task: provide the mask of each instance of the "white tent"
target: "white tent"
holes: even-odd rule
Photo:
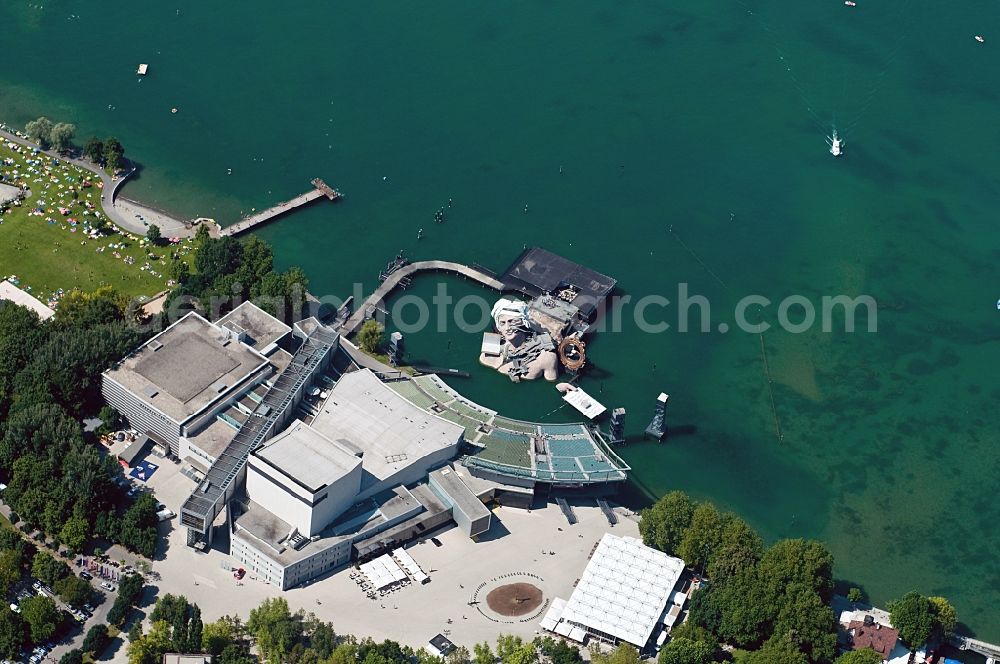
[[[553,631],[571,637],[583,635],[570,627],[580,628],[603,633],[628,642],[641,649],[647,644],[667,606],[670,597],[684,569],[683,561],[646,546],[638,539],[605,534],[599,544],[559,618]],[[550,610],[545,619],[555,617]]]
[[[376,589],[382,589],[398,583],[407,578],[405,573],[387,553],[360,566],[361,571],[369,580]]]
[[[422,583],[429,578],[406,550],[400,548],[393,551],[392,555],[405,571],[418,583]]]

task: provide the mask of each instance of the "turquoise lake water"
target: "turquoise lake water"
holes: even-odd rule
[[[0,3],[0,120],[16,125],[40,114],[76,123],[80,136],[115,134],[145,169],[125,194],[187,216],[207,215],[225,222],[302,192],[318,176],[348,194],[339,205],[321,203],[262,229],[282,266],[301,265],[317,294],[349,294],[356,279],[374,289],[379,269],[401,248],[412,258],[441,258],[503,269],[527,245],[542,245],[619,279],[621,294],[676,296],[678,282],[711,300],[713,324],[733,321],[733,306],[744,295],[872,295],[879,303],[877,333],[767,332],[761,337],[743,333],[643,333],[626,313],[623,331],[595,336],[589,348],[593,369],[580,384],[608,405],[627,407],[630,438],[622,453],[634,469],[633,502],[679,488],[738,512],[770,538],[800,536],[823,538],[837,556],[837,576],[884,602],[911,589],[949,597],[972,632],[1000,642],[1000,508],[997,503],[1000,343],[998,186],[1000,5],[980,0],[951,5],[919,0],[789,3],[751,1],[647,3],[577,2],[437,3],[99,3],[92,0],[51,0],[33,4]],[[453,330],[408,335],[410,359],[469,370],[474,377],[453,383],[467,396],[513,417],[572,420],[550,384],[514,384],[476,364],[480,335]],[[669,392],[672,436],[662,445],[640,439],[659,391]],[[833,159],[824,140],[835,123],[848,144],[844,158]],[[451,295],[484,294],[466,281],[447,280]],[[421,277],[406,293],[430,296],[439,282]],[[452,198],[446,224],[435,225],[432,214]],[[151,71],[142,82],[133,74],[140,61]]]

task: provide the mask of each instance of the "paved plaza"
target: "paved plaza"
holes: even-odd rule
[[[437,547],[429,538],[407,549],[411,556],[431,578],[430,584],[410,584],[381,598],[369,599],[345,568],[302,587],[283,592],[248,575],[238,583],[230,568],[234,560],[217,549],[202,554],[184,545],[186,532],[175,519],[161,526],[168,531],[165,555],[153,563],[159,593],[181,594],[200,606],[206,623],[229,613],[244,617],[265,598],[284,595],[293,611],[302,609],[332,623],[337,633],[393,640],[419,648],[437,633],[445,633],[454,643],[470,647],[484,640],[492,641],[502,632],[532,638],[539,629],[540,616],[532,615],[503,619],[487,609],[485,598],[490,589],[506,583],[529,581],[543,592],[543,608],[555,597],[568,598],[598,540],[608,531],[624,536],[638,536],[637,522],[619,509],[619,523],[612,527],[593,500],[579,500],[574,507],[579,522],[570,526],[556,504],[530,511],[504,507],[495,509],[492,529],[473,542],[453,526],[432,534],[442,545]],[[175,511],[194,486],[194,482],[180,473],[177,465],[165,460],[150,482],[159,500]],[[123,648],[114,659],[124,659]]]

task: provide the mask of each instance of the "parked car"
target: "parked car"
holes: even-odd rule
[[[81,570],[79,574],[80,577],[86,580],[91,580],[93,577],[90,573],[85,570]]]
[[[10,608],[13,612],[18,613],[20,613],[20,608],[18,604],[14,603],[10,603]]]
[[[116,588],[110,583],[105,581],[100,584],[103,589],[109,592],[113,592]]]
[[[168,509],[164,509],[156,513],[157,517],[160,522],[166,521],[176,517],[175,513]]]

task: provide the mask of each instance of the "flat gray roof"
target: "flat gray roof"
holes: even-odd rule
[[[268,364],[266,358],[250,348],[234,340],[224,341],[222,331],[197,314],[190,313],[139,348],[115,367],[105,372],[106,376],[120,384],[140,399],[178,422],[183,422],[217,400],[221,395]]]
[[[218,320],[216,324],[236,330],[245,332],[248,338],[244,342],[259,351],[282,338],[291,331],[290,327],[249,301],[242,304],[232,311]]]
[[[296,419],[287,429],[253,452],[252,456],[259,458],[268,466],[277,470],[289,478],[306,487],[314,493],[329,484],[348,474],[362,463],[361,458],[329,439],[313,428]]]
[[[489,516],[490,512],[483,503],[464,481],[462,475],[452,467],[444,467],[431,472],[430,476],[433,480],[447,495],[455,503],[455,507],[473,520],[481,517]]]
[[[329,396],[310,425],[331,440],[342,443],[346,448],[362,450],[364,470],[380,480],[386,478],[418,459],[457,444],[464,432],[464,427],[438,417],[414,405],[389,388],[369,368],[344,374],[332,389]]]
[[[213,418],[212,422],[195,435],[189,436],[188,440],[211,457],[216,459],[223,452],[236,435],[237,431],[227,424],[217,418]],[[204,466],[205,460],[198,460]]]

